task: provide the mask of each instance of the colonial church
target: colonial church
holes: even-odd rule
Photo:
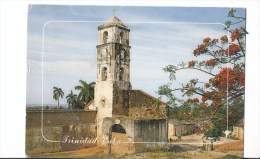
[[[104,24],[98,27],[97,61],[97,78],[95,88],[94,100],[85,107],[85,111],[71,110],[73,111],[52,111],[48,110],[44,111],[26,111],[26,154],[31,155],[41,153],[48,153],[74,150],[92,147],[105,147],[101,150],[108,150],[108,152],[126,154],[143,151],[147,149],[162,147],[167,141],[168,128],[167,109],[167,104],[140,90],[132,90],[130,79],[130,71],[131,47],[129,42],[130,34],[130,29],[125,25],[118,18],[114,16]],[[91,143],[88,139],[93,139]]]
[[[141,90],[133,90],[130,81],[130,67],[131,47],[129,42],[130,34],[130,29],[119,19],[115,16],[114,16],[104,24],[98,27],[98,45],[96,46],[97,50],[97,79],[95,87],[94,101],[93,101],[86,106],[86,109],[97,111],[96,123],[97,125],[97,137],[101,138],[105,136],[112,138],[112,133],[117,132],[126,133],[128,142],[167,142],[167,104],[146,93]]]

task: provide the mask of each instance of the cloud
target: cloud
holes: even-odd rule
[[[224,28],[221,26],[214,26],[217,28],[215,28],[210,25],[205,25],[183,24],[174,24],[163,23],[159,24],[140,24],[141,26],[136,29],[133,26],[133,30],[131,33],[132,37],[131,41],[143,41],[143,42],[147,41],[149,42],[156,39],[157,42],[167,42],[171,41],[173,45],[188,44],[192,44],[200,42],[198,39],[201,40],[206,37],[219,38],[224,34],[227,34],[227,32],[222,30]],[[155,25],[152,28],[151,25]],[[149,25],[148,27],[146,26]]]
[[[27,103],[32,104],[39,104],[42,99],[44,104],[55,104],[55,102],[52,98],[52,88],[55,86],[61,87],[65,94],[69,93],[70,90],[74,90],[74,93],[78,93],[74,89],[75,85],[79,85],[78,81],[81,79],[90,82],[95,81],[96,77],[96,65],[94,61],[90,62],[80,61],[57,61],[55,62],[51,61],[47,62],[43,62],[35,60],[28,60],[28,66],[30,71],[27,75]],[[65,98],[61,100],[61,104],[66,104],[66,100]],[[43,70],[41,69],[43,64]]]
[[[28,57],[29,59],[38,60],[42,60],[42,54],[43,52],[44,61],[48,61],[71,60],[94,60],[96,56],[96,47],[95,49],[96,44],[95,40],[87,40],[71,39],[70,35],[65,35],[68,37],[61,38],[54,35],[50,36],[47,36],[44,40],[44,50],[42,50],[42,35],[33,34],[29,36],[28,37]]]
[[[33,60],[28,60],[28,66],[32,72],[32,73],[36,72],[41,73],[43,70],[43,74],[44,73],[61,74],[70,75],[72,76],[76,74],[83,74],[87,72],[94,75],[96,74],[96,65],[95,61],[91,61],[87,62],[83,61],[66,61],[48,62],[44,62]]]
[[[29,14],[28,43],[28,65],[31,69],[30,77],[37,76],[35,79],[29,78],[29,92],[33,92],[34,89],[41,87],[36,79],[41,76],[42,64],[45,78],[44,93],[44,101],[48,102],[52,102],[51,90],[54,85],[61,85],[67,92],[76,85],[79,79],[85,79],[88,81],[96,81],[96,49],[98,33],[96,27],[102,23],[86,23],[88,22],[76,23],[61,22],[59,23],[50,23],[45,27],[44,56],[42,60],[42,34],[44,24],[51,20],[82,20],[108,20],[112,15],[112,7],[89,7],[71,6],[56,7],[52,6],[38,6],[32,8]],[[221,25],[199,25],[179,23],[139,23],[142,22],[175,22],[179,21],[172,14],[180,14],[175,11],[158,14],[158,10],[155,9],[138,7],[134,8],[126,7],[118,12],[119,17],[131,30],[130,34],[131,56],[131,77],[133,88],[142,89],[154,95],[159,86],[168,82],[168,75],[161,69],[169,64],[176,64],[194,59],[192,52],[195,47],[202,42],[203,38],[208,37],[216,38],[221,36],[226,33]],[[184,71],[179,73],[176,81],[173,86],[177,86],[181,82],[187,81],[190,78],[199,76],[198,72],[192,71],[188,73]],[[183,21],[197,21],[193,19],[183,19]],[[201,75],[199,77],[206,80],[207,76]],[[32,100],[36,96],[31,96],[28,100]],[[139,22],[137,23],[127,23],[129,22]],[[94,12],[96,14],[89,14]]]
[[[155,92],[158,91],[159,86],[169,83],[169,75],[164,72],[162,68],[170,64],[176,65],[182,62],[187,62],[195,59],[193,52],[197,45],[199,45],[205,37],[218,38],[225,34],[225,31],[212,28],[208,26],[188,25],[176,25],[162,24],[158,27],[145,27],[146,25],[142,23],[142,27],[138,27],[139,30],[133,30],[131,35],[132,39],[132,48],[131,52],[132,56],[131,67],[131,76],[132,84],[134,89],[142,89],[151,94],[158,96]],[[195,70],[188,70],[184,71],[181,71],[176,74],[177,78],[172,85],[173,88],[177,88],[181,86],[180,83],[184,83],[188,82],[191,78],[198,78],[202,81],[207,82],[210,77],[208,75]],[[198,57],[197,60],[201,60],[203,58]],[[176,94],[180,94],[180,92],[176,92]]]

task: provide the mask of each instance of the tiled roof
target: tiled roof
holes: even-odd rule
[[[157,103],[157,104],[162,105],[168,106],[167,105],[167,104],[156,98],[147,93],[144,92],[140,90],[131,90],[130,93],[130,98],[129,103],[130,101],[129,106],[132,107],[140,107],[144,105],[149,106],[150,106]]]

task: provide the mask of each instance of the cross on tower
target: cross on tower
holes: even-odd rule
[[[113,10],[113,14],[115,17],[115,12],[119,9],[114,8]]]

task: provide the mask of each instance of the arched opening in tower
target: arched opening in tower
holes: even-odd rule
[[[122,44],[123,40],[123,32],[120,33],[119,43]]]
[[[120,68],[119,73],[119,80],[122,81],[123,79],[124,69],[122,68]]]
[[[108,80],[107,79],[107,68],[105,66],[102,70],[102,81]]]
[[[108,40],[108,32],[106,30],[103,34],[103,43],[106,44]]]

